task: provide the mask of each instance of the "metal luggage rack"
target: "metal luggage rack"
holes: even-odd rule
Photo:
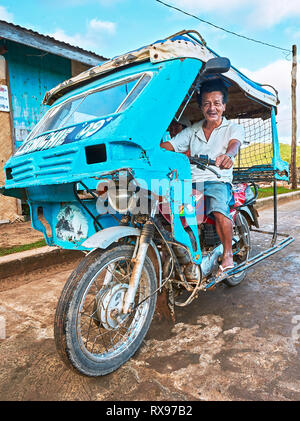
[[[257,165],[250,167],[244,167],[234,168],[233,173],[233,183],[244,182],[272,182],[275,180],[275,176],[276,172],[271,165]]]
[[[265,234],[272,235],[271,244],[272,249],[275,244],[278,236],[288,237],[288,240],[293,239],[287,234],[281,234],[277,232],[278,214],[277,191],[277,182],[276,175],[277,171],[273,169],[272,165],[258,165],[248,168],[238,168],[234,170],[233,179],[233,183],[240,183],[242,182],[254,185],[255,195],[251,204],[255,204],[258,194],[258,185],[255,183],[264,182],[273,183],[273,232],[269,232],[262,230],[255,229],[251,228],[251,232],[252,231]],[[285,244],[285,241],[282,243]],[[290,243],[288,242],[286,245]]]
[[[245,140],[238,153],[235,160],[235,166],[233,170],[233,182],[273,182],[276,177],[276,171],[273,164],[274,152],[271,113],[270,109],[266,109],[264,113],[259,117],[251,118],[243,118],[233,119],[233,121],[243,126],[245,134]]]

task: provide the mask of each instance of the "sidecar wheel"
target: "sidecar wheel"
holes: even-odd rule
[[[240,212],[240,216],[242,228],[245,236],[247,240],[248,250],[246,251],[241,250],[241,253],[234,255],[234,261],[237,265],[247,260],[249,256],[251,249],[250,229],[246,218]],[[235,286],[239,285],[245,277],[246,275],[246,271],[244,271],[234,276],[224,280],[225,284],[232,287]],[[235,228],[236,232],[238,230]],[[238,232],[235,233],[239,235]],[[235,251],[234,248],[233,251]]]
[[[55,316],[54,327],[54,335],[57,350],[64,362],[70,367],[87,376],[101,376],[114,371],[127,361],[139,348],[149,328],[154,313],[156,302],[156,294],[151,294],[155,291],[157,283],[155,271],[152,263],[147,255],[135,299],[135,306],[149,296],[151,296],[134,309],[130,315],[124,316],[120,311],[134,264],[130,261],[135,247],[127,244],[113,248],[104,252],[98,249],[88,255],[73,272],[67,281],[59,300]]]

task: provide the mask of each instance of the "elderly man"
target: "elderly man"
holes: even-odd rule
[[[243,127],[230,121],[223,117],[226,107],[228,94],[226,86],[221,79],[213,79],[202,84],[200,92],[197,99],[203,114],[204,119],[183,130],[169,141],[161,144],[161,147],[167,150],[184,153],[189,150],[191,156],[207,155],[216,161],[216,171],[221,175],[219,179],[212,171],[199,169],[195,166],[191,166],[192,183],[203,183],[206,200],[206,206],[207,214],[211,214],[215,219],[217,232],[223,246],[223,252],[222,261],[218,274],[233,267],[232,238],[232,218],[229,211],[230,205],[233,204],[232,182],[234,159],[240,147],[244,140],[244,132]],[[201,190],[200,185],[197,189]]]

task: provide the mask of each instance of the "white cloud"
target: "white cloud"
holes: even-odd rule
[[[0,20],[6,21],[12,23],[14,18],[13,14],[7,11],[7,10],[4,6],[0,6]]]
[[[65,42],[69,44],[74,46],[78,46],[84,49],[88,49],[91,48],[90,44],[90,40],[87,39],[84,35],[78,34],[70,35],[66,34],[64,30],[58,28],[52,33],[48,35],[52,37],[59,41]]]
[[[291,139],[291,67],[292,65],[291,61],[283,60],[278,60],[262,68],[252,72],[246,69],[241,69],[242,72],[251,79],[256,82],[273,86],[278,92],[280,103],[278,107],[278,112],[277,117],[278,125],[279,141],[282,141],[290,143]],[[300,104],[300,90],[298,87],[297,98],[297,106],[298,114],[299,116]],[[300,78],[300,70],[298,65],[297,80]],[[300,125],[299,117],[298,120],[298,129]],[[271,90],[267,86],[266,89]]]
[[[87,50],[92,50],[98,54],[102,54],[101,49],[101,45],[111,36],[115,34],[116,30],[116,25],[114,22],[104,21],[99,20],[95,18],[87,22],[85,34],[77,33],[72,35],[68,34],[61,28],[57,28],[54,32],[48,35],[60,41],[68,43],[74,46],[77,46]]]
[[[257,26],[271,27],[286,18],[300,16],[300,4],[299,0],[288,0],[284,1],[280,0],[255,0],[255,8],[252,12],[249,17],[249,22],[253,22]]]
[[[287,18],[300,16],[300,0],[244,0],[243,1],[237,0],[185,0],[173,0],[169,3],[190,13],[197,14],[201,19],[201,12],[213,12],[216,14],[224,14],[228,12],[239,11],[239,19],[237,23],[247,22],[249,27],[270,27]]]
[[[101,21],[94,18],[89,23],[89,25],[90,29],[102,32],[102,31],[107,32],[112,34],[115,33],[116,25],[114,22],[105,21]]]

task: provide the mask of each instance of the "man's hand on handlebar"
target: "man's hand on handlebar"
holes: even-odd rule
[[[225,154],[222,154],[218,156],[215,161],[215,165],[221,169],[230,169],[233,165],[233,161],[230,156],[229,156]]]
[[[224,154],[219,155],[216,159],[216,163],[215,165],[221,169],[227,169],[231,168],[234,164],[234,160],[230,157],[235,157],[237,154],[241,145],[240,141],[236,139],[231,139],[226,150],[226,153]]]
[[[212,168],[209,165],[214,166],[216,165],[214,160],[212,160],[206,155],[200,155],[197,157],[189,157],[189,160],[191,164],[195,165],[199,168],[203,170],[207,170],[206,169],[214,173],[217,177],[217,178],[221,178],[221,175],[219,174]]]

